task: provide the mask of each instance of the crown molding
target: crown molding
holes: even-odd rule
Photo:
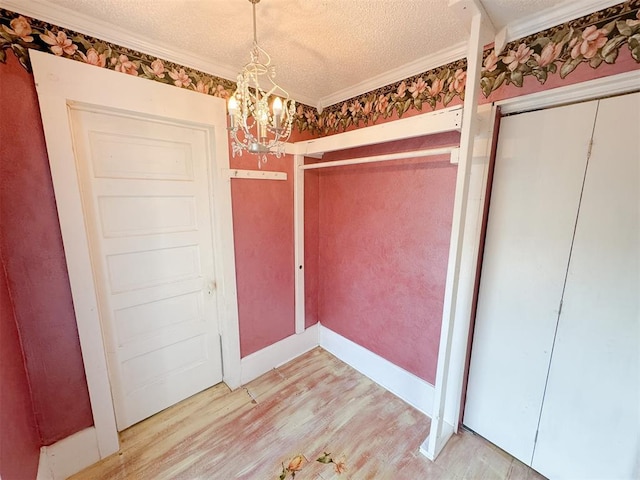
[[[183,50],[178,50],[160,42],[152,42],[136,34],[98,19],[52,4],[45,0],[0,0],[0,7],[49,23],[106,41],[127,48],[158,57],[171,62],[235,82],[239,69],[226,65],[213,62],[200,56],[191,54]],[[304,94],[298,95],[292,94],[291,98],[308,105],[316,105],[317,99]]]
[[[388,85],[446,64],[460,59],[466,56],[467,50],[467,42],[462,42],[440,51],[435,54],[426,56],[379,75],[338,91],[333,94],[321,98],[317,103],[317,107],[320,112],[324,108]]]
[[[506,37],[506,42],[510,42],[547,29],[566,22],[624,2],[621,0],[568,0],[558,6],[547,9],[527,17],[519,21],[510,23],[506,27],[507,32]]]
[[[287,87],[286,89],[289,93],[291,99],[295,100],[296,103],[314,107],[317,105],[318,101],[317,97],[311,97],[308,95],[296,92],[295,90]]]
[[[333,105],[376,89],[454,61],[466,56],[467,42],[462,42],[449,48],[407,64],[395,69],[357,84],[338,91],[331,95],[321,98],[317,103],[317,109],[321,112],[323,108]],[[620,0],[568,0],[562,4],[532,15],[520,21],[511,23],[506,28],[506,43],[547,29],[566,22],[624,2]]]
[[[230,80],[234,82],[239,70],[230,66],[216,63],[206,58],[173,48],[167,44],[152,42],[140,36],[108,23],[50,3],[46,0],[0,0],[0,7],[109,42],[167,60],[177,64]],[[299,102],[315,107],[321,112],[323,108],[327,107],[457,60],[466,56],[467,42],[462,42],[434,54],[423,57],[402,66],[343,89],[319,99],[305,94],[297,94],[294,89],[290,89],[292,98]],[[505,27],[503,42],[509,42],[552,27],[608,7],[621,3],[621,0],[569,0],[558,6],[539,12],[520,21],[511,23]]]
[[[191,54],[181,50],[176,50],[167,45],[160,42],[153,42],[126,30],[98,19],[52,4],[44,0],[0,0],[0,7],[58,26],[65,28],[150,55],[156,56],[174,63],[226,79],[234,81],[238,74],[238,70],[226,65],[218,64],[200,56]]]

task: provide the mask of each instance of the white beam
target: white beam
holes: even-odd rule
[[[484,32],[482,10],[476,9],[473,14],[471,22],[471,31],[467,61],[467,76],[464,105],[464,116],[461,135],[459,164],[458,168],[448,266],[440,341],[436,377],[433,418],[432,417],[430,434],[421,447],[421,452],[432,460],[436,458],[452,434],[457,430],[457,425],[445,423],[445,408],[448,390],[447,385],[450,378],[450,366],[452,350],[453,332],[456,314],[456,300],[458,294],[469,188],[474,139],[478,117],[477,111],[483,48],[483,30]],[[475,2],[466,0],[460,0],[453,3],[470,11]]]
[[[406,118],[354,130],[334,135],[296,143],[295,153],[310,156],[321,153],[369,145],[439,133],[460,130],[462,123],[462,110],[461,106],[455,106]]]
[[[335,167],[349,165],[370,163],[386,161],[401,160],[424,157],[450,154],[458,148],[457,144],[456,146],[417,150],[372,156],[347,159],[326,162],[307,164],[300,167],[305,170]]]
[[[304,219],[304,180],[305,172],[302,167],[304,164],[304,155],[294,155],[294,260],[295,272],[294,277],[295,285],[294,289],[295,309],[295,330],[296,334],[302,334],[305,330],[305,271],[304,262],[305,258],[304,235],[305,228]]]
[[[467,24],[470,35],[473,35],[473,19],[480,14],[480,44],[483,46],[493,42],[496,35],[496,30],[490,18],[487,14],[480,0],[449,0],[449,8],[453,10],[456,15]],[[475,48],[471,37],[468,44],[469,49]]]

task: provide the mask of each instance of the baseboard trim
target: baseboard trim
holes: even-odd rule
[[[428,416],[432,415],[433,409],[434,387],[425,381],[361,346],[347,339],[318,323],[308,328],[301,334],[295,334],[248,356],[241,359],[241,384],[245,384],[318,346],[322,347],[342,361],[349,365],[404,401]]]
[[[90,427],[83,430],[61,440],[49,446],[41,447],[37,476],[37,480],[63,480],[100,460],[100,455],[95,427]]]
[[[318,325],[316,324],[306,329],[303,333],[292,335],[280,341],[241,359],[241,384],[243,385],[279,366],[303,354],[319,345],[318,332]]]
[[[248,356],[241,360],[241,383],[245,384],[271,370],[319,346],[326,350],[424,414],[431,416],[433,407],[434,387],[423,380],[395,365],[374,353],[319,324],[307,328],[302,334],[295,334]],[[90,427],[59,441],[52,445],[41,448],[37,480],[63,480],[100,460],[97,438],[95,427]]]
[[[319,332],[320,346],[338,358],[421,412],[431,417],[433,410],[433,403],[435,388],[425,381],[361,346],[323,326],[319,324]]]

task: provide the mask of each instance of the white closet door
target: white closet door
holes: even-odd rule
[[[589,142],[592,132],[596,106],[593,102],[505,117],[501,122],[486,239],[464,419],[464,424],[525,463],[531,462],[549,362],[585,168]]]
[[[640,93],[600,101],[594,134],[592,155],[589,161],[561,314],[533,462],[534,469],[553,479],[631,479],[640,476],[640,368],[640,314],[639,310],[640,278]]]

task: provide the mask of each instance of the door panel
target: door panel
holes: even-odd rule
[[[121,196],[100,197],[98,207],[103,235],[107,238],[135,235],[146,235],[193,230],[196,226],[196,203],[194,197],[174,196],[169,197],[157,196],[131,197]],[[162,215],[154,215],[157,210],[162,211]]]
[[[640,314],[639,307],[640,285],[640,138],[638,130],[640,123],[640,93],[600,101],[594,133],[593,148],[586,177],[561,314],[533,462],[533,467],[553,479],[582,478],[636,478],[640,468]]]
[[[218,328],[214,268],[213,222],[208,181],[209,141],[206,130],[183,124],[174,124],[134,115],[74,108],[70,112],[85,217],[89,234],[92,264],[96,283],[118,429],[123,429],[165,408],[222,380],[222,366]]]
[[[595,112],[593,102],[511,116],[501,121],[481,277],[464,418],[464,424],[527,464],[531,462],[546,378],[571,243]]]
[[[186,180],[193,180],[193,164],[189,142],[171,142],[164,139],[139,137],[122,133],[118,134],[99,132],[91,132],[89,138],[91,150],[93,154],[92,161],[94,172],[96,178],[116,178]]]

